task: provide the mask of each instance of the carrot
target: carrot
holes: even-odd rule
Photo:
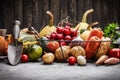
[[[101,39],[103,36],[103,31],[99,28],[94,28],[90,33],[89,38],[88,36],[88,41],[92,36],[96,36]]]
[[[98,37],[94,36],[90,38],[89,42],[87,42],[87,44],[85,48],[86,54],[86,59],[88,59],[92,58],[93,55],[95,55],[95,53],[100,43],[101,42],[96,42],[100,40]]]
[[[95,64],[98,65],[103,64],[105,60],[107,60],[109,57],[107,55],[103,55],[100,57],[99,58],[96,62]]]

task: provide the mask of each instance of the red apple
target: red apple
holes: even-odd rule
[[[58,32],[56,33],[63,33],[64,29],[63,27],[57,27],[56,31]]]
[[[62,33],[58,33],[57,35],[56,33],[56,39],[60,40],[64,38],[64,35]]]
[[[70,65],[74,65],[76,62],[76,58],[72,56],[71,55],[68,59],[69,66]]]

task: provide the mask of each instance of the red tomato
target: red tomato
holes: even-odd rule
[[[50,51],[54,52],[59,46],[59,42],[55,41],[51,41],[47,43],[47,47]]]
[[[68,58],[69,65],[74,65],[76,62],[76,58],[72,56]]]
[[[108,57],[115,57],[120,59],[120,49],[118,48],[114,48],[110,50],[108,55],[110,56]]]
[[[25,63],[26,62],[28,62],[28,58],[29,60],[28,56],[29,55],[23,54],[21,58],[21,61]]]

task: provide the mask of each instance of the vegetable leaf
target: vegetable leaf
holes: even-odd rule
[[[104,36],[107,37],[111,38],[113,41],[114,43],[119,37],[120,39],[120,28],[118,23],[110,23],[105,27],[104,32]]]

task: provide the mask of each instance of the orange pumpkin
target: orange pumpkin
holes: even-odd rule
[[[7,54],[8,50],[8,44],[9,44],[6,40],[4,43],[4,54]]]
[[[0,36],[0,56],[4,51],[5,47],[3,46],[5,46],[4,41],[5,43],[5,38],[2,36]]]
[[[5,41],[5,38],[2,36],[0,36],[0,41]]]

